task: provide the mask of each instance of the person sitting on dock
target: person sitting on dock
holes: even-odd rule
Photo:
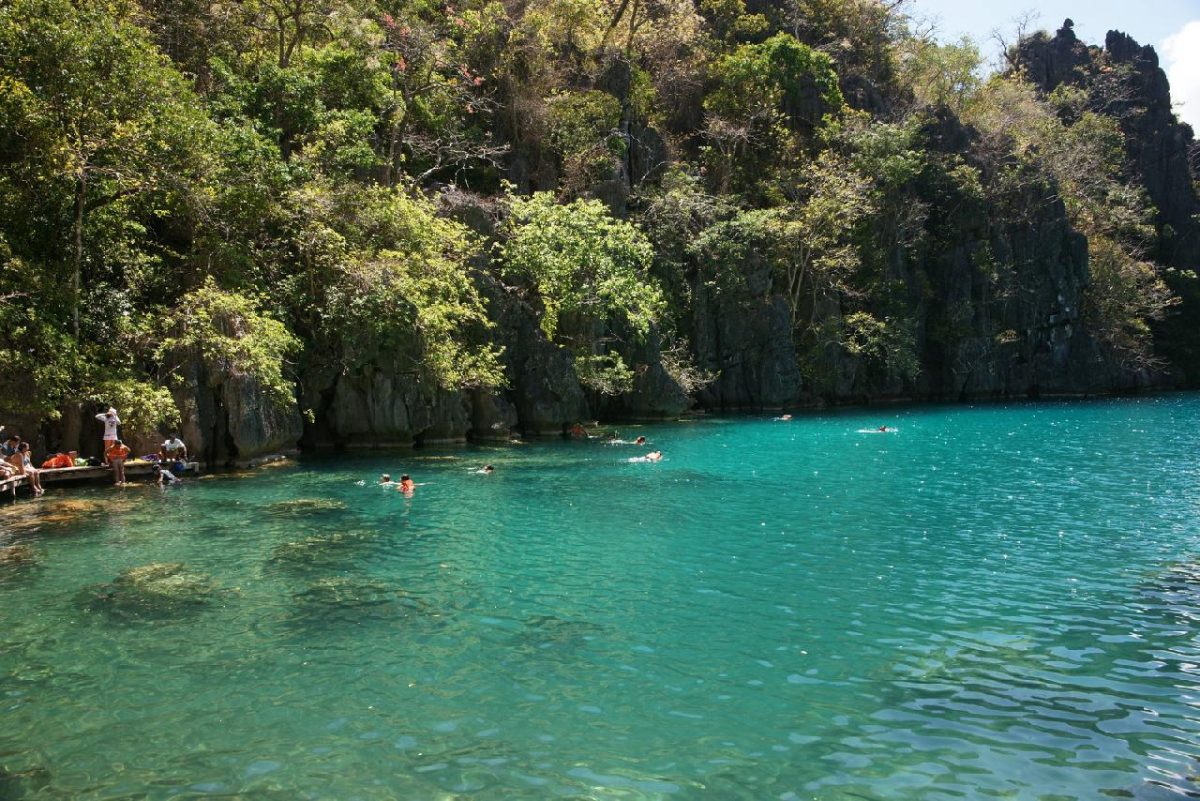
[[[0,446],[0,457],[6,460],[17,452],[19,446],[21,441],[20,437],[15,433],[10,433],[3,443]]]
[[[114,483],[117,487],[126,485],[124,469],[124,463],[130,452],[130,448],[123,443],[120,439],[115,439],[111,445],[105,450],[105,459],[112,467],[114,478]]]
[[[107,454],[109,450],[115,443],[119,442],[118,437],[118,428],[121,423],[115,408],[110,407],[107,412],[95,415],[96,419],[104,424],[104,430],[103,439],[106,464],[108,460]]]
[[[162,444],[160,451],[160,458],[162,462],[186,461],[187,457],[187,449],[186,444],[182,441],[177,432],[172,432],[169,439]]]
[[[18,469],[19,474],[26,478],[36,497],[44,494],[40,479],[40,471],[33,468],[30,456],[30,447],[28,442],[21,442],[16,452],[8,457],[8,462]]]
[[[60,452],[46,459],[41,465],[41,469],[59,469],[73,467],[78,453],[77,451],[70,451],[66,453]]]

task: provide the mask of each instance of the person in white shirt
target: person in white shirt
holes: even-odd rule
[[[181,480],[176,476],[167,468],[160,464],[154,464],[154,470],[158,486],[167,486],[175,484]]]
[[[96,419],[104,424],[104,433],[103,437],[104,443],[105,463],[108,464],[107,452],[116,442],[118,438],[118,427],[121,423],[116,410],[110,407],[106,413],[100,413],[95,415]]]
[[[160,456],[164,462],[168,460],[187,460],[187,447],[176,432],[172,432],[170,438],[162,444]]]

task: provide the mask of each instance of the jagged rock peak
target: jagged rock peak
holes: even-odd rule
[[[1077,38],[1073,29],[1073,20],[1067,19],[1052,38],[1041,32],[1021,40],[1017,46],[1017,60],[1025,68],[1027,78],[1046,93],[1063,83],[1078,84],[1082,77],[1080,70],[1091,63],[1091,56],[1086,45]]]
[[[1159,65],[1157,53],[1151,45],[1142,46],[1134,39],[1126,33],[1114,30],[1109,30],[1106,36],[1105,43],[1105,49],[1109,56],[1114,62],[1123,63],[1135,63],[1141,61],[1150,69],[1157,68]]]

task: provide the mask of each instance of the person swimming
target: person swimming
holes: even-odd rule
[[[632,463],[649,462],[657,462],[662,460],[663,456],[662,451],[652,451],[643,456],[630,458],[628,461]]]
[[[403,474],[397,486],[398,491],[408,494],[412,494],[414,491],[416,486],[408,474]]]
[[[390,474],[385,473],[380,476],[378,483],[380,485],[390,485],[394,483],[391,478]]]
[[[792,421],[792,414],[784,414],[774,419],[777,421]]]
[[[644,436],[639,436],[634,440],[626,440],[618,438],[616,439],[610,440],[605,444],[614,445],[645,445],[647,441]]]
[[[489,475],[493,473],[495,469],[493,465],[489,464],[482,468],[471,472],[478,474],[482,474]]]

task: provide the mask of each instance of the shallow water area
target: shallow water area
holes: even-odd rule
[[[0,568],[0,799],[499,799],[572,798],[673,799],[1168,799],[1200,790],[1200,396],[1177,395],[1101,402],[889,409],[619,427],[624,438],[646,435],[645,447],[576,441],[315,458],[245,476],[214,476],[173,487],[50,489],[45,498],[0,508],[0,548],[18,547]],[[375,483],[381,473],[410,473],[419,485],[411,497]],[[651,450],[662,450],[662,462],[629,462]]]

